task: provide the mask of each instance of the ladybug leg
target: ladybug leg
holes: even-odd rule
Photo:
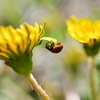
[[[47,49],[51,51],[53,49],[54,45],[54,43],[52,42],[47,42],[45,46]]]

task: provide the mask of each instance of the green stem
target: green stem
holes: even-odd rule
[[[25,76],[31,84],[34,89],[43,100],[52,100],[50,98],[42,88],[37,82],[35,78],[34,78],[32,74],[28,74],[30,75]]]
[[[91,91],[93,100],[99,100],[98,96],[98,92],[97,81],[97,77],[96,68],[95,64],[94,57],[90,57],[92,58],[89,58],[90,64],[90,79]]]
[[[51,42],[58,43],[58,41],[56,39],[48,37],[44,37],[42,38],[41,39],[41,40],[45,40]]]

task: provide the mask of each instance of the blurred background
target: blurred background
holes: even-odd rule
[[[92,100],[91,97],[91,93],[89,79],[89,69],[87,66],[87,57],[83,49],[82,45],[75,40],[71,38],[67,31],[67,28],[65,22],[69,17],[69,16],[74,15],[78,17],[82,16],[89,17],[94,20],[99,19],[100,17],[100,0],[0,0],[0,25],[5,25],[3,26],[11,25],[15,28],[19,27],[22,23],[26,22],[32,25],[36,22],[40,24],[41,24],[45,21],[46,21],[46,25],[45,36],[48,36],[56,39],[64,44],[64,47],[62,51],[58,54],[54,54],[49,51],[45,48],[45,44],[43,44],[35,48],[34,47],[33,53],[34,51],[33,58],[33,72],[32,72],[34,76],[41,86],[45,89],[49,96],[55,100]],[[17,75],[13,70],[4,64],[4,61],[0,61],[0,100],[40,100],[40,98],[37,94],[31,87],[27,80],[22,76]],[[96,63],[98,71],[99,73],[100,69],[100,55],[99,53],[96,57]],[[99,74],[98,72],[98,76],[100,76]],[[100,81],[99,79],[98,77],[98,81]]]

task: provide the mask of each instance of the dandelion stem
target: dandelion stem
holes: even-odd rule
[[[90,57],[92,58],[89,58],[90,70],[90,79],[91,91],[93,100],[99,100],[98,96],[98,92],[97,79],[96,67],[95,64],[94,57]]]
[[[29,76],[25,76],[31,84],[34,89],[43,100],[52,100],[50,98],[42,88],[38,83],[32,74],[27,75]]]

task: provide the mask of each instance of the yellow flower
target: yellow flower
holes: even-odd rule
[[[71,16],[69,20],[66,21],[67,26],[69,34],[75,39],[79,41],[79,42],[84,44],[84,48],[87,55],[90,56],[94,56],[98,53],[100,44],[100,20],[95,21],[89,20],[91,19],[84,17],[80,17],[82,18],[78,19],[74,16]]]
[[[99,41],[100,35],[100,21],[94,21],[94,22],[88,18],[84,17],[82,17],[79,19],[78,20],[75,16],[71,16],[69,20],[66,21],[67,26],[69,34],[74,38],[79,41],[79,42],[89,44],[87,45],[92,46],[94,43],[95,42]]]
[[[5,60],[5,63],[9,66],[16,72],[19,74],[25,75],[30,73],[32,70],[32,49],[41,42],[41,39],[44,35],[45,22],[43,25],[38,25],[36,22],[34,27],[26,23],[25,23],[21,25],[20,24],[20,28],[15,29],[11,26],[3,27],[5,26],[0,26],[0,58],[1,60]]]

